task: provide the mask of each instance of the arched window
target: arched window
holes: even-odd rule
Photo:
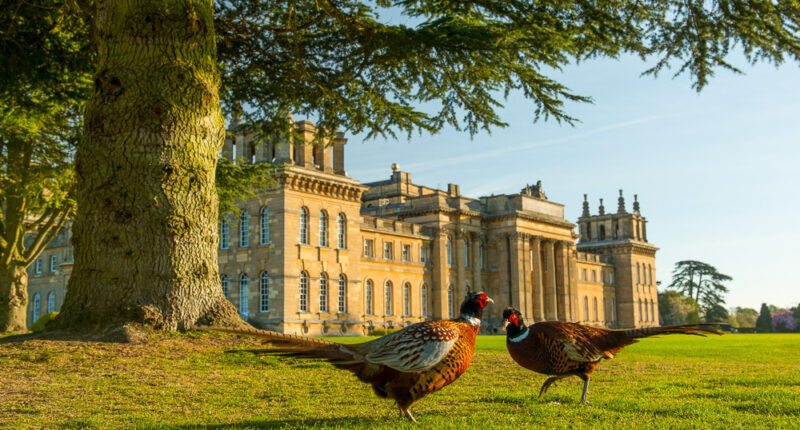
[[[247,274],[242,274],[240,278],[239,301],[239,312],[243,319],[247,320],[248,315],[249,303],[249,293],[248,278]]]
[[[589,311],[588,298],[586,295],[584,298],[584,321],[589,321]]]
[[[326,273],[321,273],[319,281],[319,312],[328,312],[328,279]]]
[[[592,236],[591,235],[591,223],[587,223],[586,226],[586,238],[587,240],[591,240]]]
[[[594,297],[593,300],[593,311],[594,321],[598,321],[598,302],[596,297]]]
[[[454,289],[451,285],[448,289],[448,315],[450,319],[454,318]]]
[[[260,312],[269,312],[269,277],[268,272],[264,271],[261,275],[260,282]]]
[[[655,321],[655,304],[654,300],[651,299],[650,304],[650,309],[651,321]]]
[[[55,293],[53,292],[49,292],[47,299],[47,313],[50,313],[55,311]]]
[[[228,279],[227,275],[222,275],[221,278],[221,284],[224,296],[227,300],[229,297],[229,292]]]
[[[428,313],[428,305],[427,290],[427,286],[423,285],[421,289],[421,305],[422,315],[423,317],[427,317]]]
[[[303,270],[300,275],[299,286],[299,303],[300,311],[304,312],[308,312],[308,274]]]
[[[644,315],[645,313],[644,321],[650,321],[649,310],[648,306],[648,302],[646,299],[644,302]]]
[[[40,314],[40,297],[39,293],[36,293],[33,298],[32,311],[33,311],[32,318],[32,322],[36,322],[39,318]]]
[[[373,282],[367,279],[365,289],[365,307],[367,315],[373,315]]]
[[[605,298],[603,298],[602,318],[602,321],[606,322],[608,321],[607,317],[608,313],[608,300]]]
[[[642,300],[640,300],[638,301],[639,313],[639,321],[642,321],[643,319],[643,311]]]
[[[385,285],[385,315],[392,315],[392,283],[388,280]]]
[[[299,239],[301,244],[309,244],[308,224],[309,218],[308,209],[302,206],[300,210],[299,225]]]
[[[269,207],[265,207],[261,209],[260,224],[260,244],[264,245],[270,243],[269,222]]]
[[[484,250],[484,246],[482,242],[479,245],[479,251],[480,267],[481,269],[485,269]]]
[[[241,214],[240,223],[240,230],[239,247],[245,247],[249,246],[249,214],[247,210],[243,210]]]
[[[601,224],[599,227],[599,240],[604,240],[605,238],[606,233],[605,230],[605,226]]]
[[[229,249],[229,237],[230,231],[229,233],[230,228],[229,224],[227,220],[222,220],[220,224],[220,249]]]
[[[404,316],[410,316],[411,314],[410,295],[410,284],[406,283],[403,288],[403,302]]]
[[[447,264],[450,265],[452,264],[452,251],[451,253],[452,248],[451,244],[451,240],[450,236],[447,237],[446,246],[446,252]]]
[[[649,263],[648,265],[649,279],[649,285],[653,285],[653,274],[652,267]]]
[[[339,213],[337,220],[337,247],[340,249],[346,249],[346,219],[343,213]]]
[[[347,284],[345,276],[342,274],[340,274],[338,284],[338,313],[346,313],[346,293],[347,287],[346,289]]]
[[[328,219],[327,212],[321,209],[319,216],[319,245],[322,247],[328,247]]]
[[[464,239],[463,244],[464,267],[470,267],[470,260],[469,245],[469,241]]]

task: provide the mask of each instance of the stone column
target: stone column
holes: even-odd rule
[[[433,265],[432,276],[433,284],[431,287],[431,299],[432,305],[430,312],[435,319],[444,319],[448,318],[448,300],[447,293],[449,285],[449,268],[447,264],[446,248],[447,234],[446,230],[439,228],[434,228],[433,238],[433,255],[431,256]]]
[[[579,318],[578,307],[578,302],[577,281],[578,277],[577,262],[577,252],[575,242],[568,242],[569,281],[569,291],[571,320],[576,322]]]
[[[280,138],[274,142],[276,155],[274,162],[277,164],[291,164],[291,154],[292,146],[289,140],[284,138]]]
[[[545,246],[546,270],[545,277],[545,308],[546,314],[545,316],[547,320],[558,320],[558,314],[557,301],[556,280],[555,257],[555,249],[553,240],[547,239],[544,244]]]
[[[473,291],[482,291],[482,268],[480,262],[480,255],[481,235],[473,232],[470,236],[472,247],[472,273]]]
[[[521,300],[521,310],[526,318],[531,319],[533,316],[533,291],[530,274],[531,272],[531,251],[530,241],[531,235],[527,233],[521,233],[518,237],[518,244],[520,264],[520,268],[518,272],[519,281],[516,286],[517,290],[520,292]]]
[[[541,249],[542,238],[539,236],[535,236],[532,241],[532,245],[534,260],[534,266],[532,272],[533,310],[534,323],[545,320],[545,289],[543,283],[542,272],[543,262],[541,258],[542,254]]]
[[[558,310],[559,320],[566,321],[571,320],[572,314],[570,279],[569,246],[569,242],[565,241],[558,241],[556,245],[557,264],[558,266],[557,272],[558,278],[557,282],[558,286]]]
[[[457,275],[454,298],[454,301],[459,303],[466,294],[466,286],[465,261],[464,250],[465,232],[462,228],[457,228],[455,234],[456,239],[453,244],[455,248],[453,251],[453,266],[455,266]]]
[[[515,232],[508,235],[508,242],[510,246],[510,251],[508,258],[510,275],[508,285],[511,290],[511,301],[510,305],[524,313],[525,311],[525,301],[523,285],[524,279],[524,272],[522,249],[523,251],[523,235]]]
[[[334,140],[333,145],[333,168],[336,174],[342,175],[345,174],[344,161],[344,146],[348,140],[344,138],[344,133],[339,132]]]
[[[498,254],[498,264],[499,280],[498,297],[492,297],[499,306],[494,307],[498,309],[503,309],[512,305],[513,297],[512,291],[509,287],[510,280],[509,245],[510,239],[508,233],[501,233],[496,235]]]

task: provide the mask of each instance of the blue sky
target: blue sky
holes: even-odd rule
[[[540,179],[550,200],[565,204],[566,219],[575,222],[580,214],[583,193],[587,193],[594,214],[602,197],[608,211],[616,211],[617,190],[623,188],[629,211],[636,193],[648,223],[648,239],[661,249],[657,254],[657,279],[669,285],[673,263],[686,259],[701,260],[734,277],[727,305],[758,308],[763,301],[781,307],[795,306],[800,300],[800,144],[800,69],[794,63],[777,68],[769,65],[749,66],[740,61],[745,76],[720,70],[700,95],[691,89],[688,78],[672,79],[670,73],[657,78],[638,76],[648,66],[635,58],[594,61],[565,69],[558,78],[579,94],[593,97],[594,104],[571,104],[566,111],[582,121],[574,127],[550,122],[533,124],[533,104],[518,95],[511,95],[500,115],[510,126],[474,136],[448,129],[436,135],[415,136],[411,139],[365,141],[363,135],[350,136],[345,158],[348,175],[363,182],[389,178],[391,163],[398,162],[402,170],[412,173],[413,182],[445,189],[449,182],[461,185],[462,194],[474,197],[496,193],[514,193]]]

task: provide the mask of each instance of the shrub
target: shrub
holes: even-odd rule
[[[53,319],[58,315],[58,312],[52,312],[42,316],[34,322],[34,323],[31,327],[31,332],[38,332],[43,331],[47,323]]]
[[[399,328],[395,329],[376,329],[372,330],[369,334],[371,336],[383,336],[396,332],[400,330]]]

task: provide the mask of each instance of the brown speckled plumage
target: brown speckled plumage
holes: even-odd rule
[[[661,334],[673,334],[678,333],[705,336],[705,334],[720,334],[714,331],[700,328],[701,324],[694,324],[621,330],[612,330],[587,326],[575,323],[552,321],[540,322],[526,327],[519,312],[511,308],[504,310],[503,319],[509,323],[507,329],[507,348],[512,358],[520,365],[535,372],[553,376],[545,381],[540,391],[540,396],[544,394],[552,383],[560,379],[573,375],[577,376],[585,382],[581,401],[586,402],[589,378],[602,359],[611,359],[624,347],[636,342],[636,339]]]
[[[280,348],[229,351],[276,354],[299,357],[325,359],[337,367],[349,370],[363,382],[370,384],[379,397],[393,399],[401,410],[401,414],[415,422],[408,408],[416,401],[450,384],[466,371],[471,363],[483,308],[492,300],[482,293],[471,293],[461,306],[461,318],[445,321],[438,320],[416,323],[396,332],[371,341],[359,344],[343,344],[322,340],[261,330],[218,330],[261,337]]]

